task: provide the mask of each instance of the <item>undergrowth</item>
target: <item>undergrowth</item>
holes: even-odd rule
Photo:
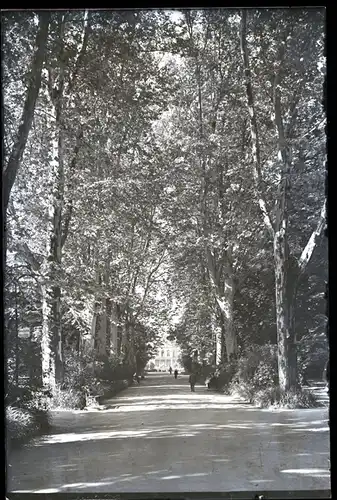
[[[318,399],[313,393],[308,390],[303,390],[300,388],[281,391],[278,386],[272,385],[259,389],[252,389],[252,386],[246,383],[233,383],[231,387],[231,393],[238,395],[252,404],[260,408],[270,408],[268,407],[295,409],[313,408],[321,406]]]

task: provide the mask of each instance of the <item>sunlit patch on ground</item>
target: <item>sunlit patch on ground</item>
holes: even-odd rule
[[[279,472],[283,473],[288,474],[309,475],[313,477],[323,477],[327,478],[331,476],[328,469],[319,469],[311,468],[303,469],[305,468],[301,469],[292,469],[282,470]]]
[[[12,453],[8,485],[10,491],[38,493],[94,492],[205,491],[235,491],[299,489],[330,489],[328,466],[329,438],[325,409],[263,411],[237,399],[208,391],[199,385],[195,394],[191,395],[186,376],[175,384],[163,383],[170,378],[162,375],[132,387],[117,397],[105,402],[110,407],[99,411],[53,412],[53,432]]]

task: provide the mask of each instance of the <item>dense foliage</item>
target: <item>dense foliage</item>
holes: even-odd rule
[[[324,16],[322,9],[258,9],[245,12],[222,9],[171,11],[158,10],[114,11],[53,11],[49,13],[3,13],[4,149],[4,172],[7,199],[5,227],[6,257],[5,318],[8,386],[51,390],[54,406],[83,407],[89,394],[99,394],[121,381],[132,383],[133,374],[141,374],[159,347],[164,334],[175,340],[182,350],[184,367],[204,378],[215,370],[219,388],[234,382],[245,388],[250,400],[259,390],[278,391],[283,402],[282,389],[296,390],[308,378],[319,377],[328,356],[325,337],[324,288],[327,277],[327,244],[323,237],[325,136],[322,98],[325,61],[323,55]]]

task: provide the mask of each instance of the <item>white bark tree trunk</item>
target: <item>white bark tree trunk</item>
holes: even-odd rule
[[[47,257],[43,267],[44,280],[43,291],[43,300],[42,313],[43,317],[42,340],[42,348],[43,380],[46,385],[50,387],[55,386],[56,378],[59,382],[62,378],[62,347],[61,314],[61,291],[57,281],[61,263],[61,215],[63,199],[64,174],[62,157],[63,153],[62,149],[63,145],[55,115],[54,114],[55,122],[50,124],[54,129],[51,147],[51,151],[52,159],[50,163],[51,187],[50,199],[49,201],[46,252]],[[49,374],[49,380],[47,383],[47,370]]]
[[[216,299],[223,316],[224,322],[224,338],[225,342],[227,362],[237,355],[237,340],[235,332],[233,319],[234,313],[234,283],[233,276],[229,275],[225,280],[224,286],[224,290],[222,296],[217,296]]]
[[[284,391],[296,386],[297,382],[297,361],[294,326],[292,319],[292,302],[289,296],[289,284],[287,248],[286,235],[284,228],[282,228],[275,234],[274,243],[275,280],[276,325],[277,329],[278,357],[278,372],[280,389]]]
[[[64,141],[63,119],[64,61],[60,63],[59,72],[59,81],[56,99],[54,83],[49,72],[48,77],[48,91],[47,96],[50,100],[49,125],[51,136],[50,189],[50,195],[48,213],[47,240],[47,261],[44,267],[44,275],[46,284],[45,297],[47,303],[43,309],[43,343],[46,359],[48,350],[50,354],[50,378],[49,385],[54,386],[56,382],[63,382],[63,353],[61,311],[61,288],[59,282],[62,260],[62,215],[64,200],[64,186],[65,182],[64,165],[64,152],[65,148]],[[60,59],[61,62],[63,52],[64,18],[62,17],[60,24]]]
[[[221,265],[216,265],[214,256],[208,247],[205,248],[209,274],[214,290],[215,298],[223,318],[224,335],[220,329],[216,334],[216,365],[222,361],[223,341],[225,341],[226,355],[228,361],[237,355],[237,340],[233,322],[234,314],[234,280],[233,271],[226,249],[223,254]]]
[[[216,366],[220,365],[222,362],[222,355],[223,351],[222,346],[222,334],[223,336],[222,330],[218,325],[215,331],[215,360]]]
[[[52,377],[51,368],[51,359],[52,355],[51,351],[51,347],[50,328],[49,321],[51,314],[50,298],[48,296],[48,292],[47,285],[43,284],[41,288],[42,296],[42,324],[41,347],[42,369],[42,383],[43,387],[49,389],[54,387],[55,383],[55,378]]]

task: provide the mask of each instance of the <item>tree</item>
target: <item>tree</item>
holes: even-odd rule
[[[46,12],[39,13],[39,24],[35,42],[36,49],[31,62],[26,93],[20,123],[7,162],[4,168],[2,176],[3,190],[4,216],[4,262],[6,266],[7,229],[6,226],[6,214],[12,188],[14,184],[22,159],[33,120],[35,107],[41,83],[41,77],[42,69],[46,54],[46,45],[50,20],[50,13]]]
[[[250,17],[247,30],[241,30],[241,53],[237,29],[241,20],[236,11],[206,9],[186,11],[173,17],[165,11],[51,12],[40,87],[25,147],[7,205],[8,235],[6,326],[10,334],[11,356],[23,352],[16,344],[15,313],[20,326],[33,314],[40,329],[34,336],[40,343],[43,384],[51,386],[61,383],[65,363],[69,385],[71,367],[88,364],[92,379],[97,377],[102,361],[110,368],[119,365],[113,376],[139,371],[158,345],[160,334],[176,337],[185,355],[199,363],[218,365],[220,371],[251,344],[278,343],[282,379],[296,379],[296,342],[300,342],[299,357],[306,360],[323,347],[317,335],[322,325],[322,280],[325,276],[326,251],[318,245],[322,224],[317,225],[323,183],[324,135],[320,101],[322,34],[320,14],[256,10]],[[17,138],[11,136],[20,118],[19,102],[24,100],[31,45],[40,28],[33,13],[7,17],[5,79],[6,165]],[[10,62],[10,53],[20,62],[14,67]],[[17,309],[9,303],[17,296]],[[241,84],[245,72],[247,85]]]
[[[274,59],[274,67],[271,74],[272,98],[272,109],[277,135],[274,140],[278,156],[278,166],[280,170],[280,179],[276,196],[273,222],[266,201],[263,186],[260,136],[255,106],[251,71],[247,43],[247,13],[244,9],[241,14],[240,40],[245,79],[245,85],[250,122],[253,165],[256,195],[264,221],[273,242],[274,255],[276,309],[276,319],[277,331],[279,383],[282,390],[286,390],[297,384],[296,337],[294,325],[294,311],[296,296],[299,280],[306,268],[311,258],[318,239],[324,226],[326,207],[324,203],[318,218],[318,222],[299,258],[296,259],[289,246],[289,221],[291,182],[293,170],[292,155],[292,148],[296,149],[292,140],[292,130],[298,109],[299,96],[294,96],[287,111],[290,118],[289,125],[285,128],[285,105],[281,103],[281,79],[289,78],[294,70],[291,65],[303,61],[297,47],[297,57],[295,57],[292,44],[298,35],[304,36],[304,30],[309,26],[320,27],[322,20],[319,12],[316,19],[311,19],[309,14],[302,22],[291,18],[294,14],[289,14],[290,18],[287,23],[287,29],[281,34],[277,33],[277,14],[268,16],[275,34],[276,52]],[[306,37],[305,44],[310,44]],[[322,32],[318,29],[319,37]],[[305,46],[303,50],[309,50]],[[311,50],[314,46],[313,40]],[[310,36],[306,33],[305,37]]]

